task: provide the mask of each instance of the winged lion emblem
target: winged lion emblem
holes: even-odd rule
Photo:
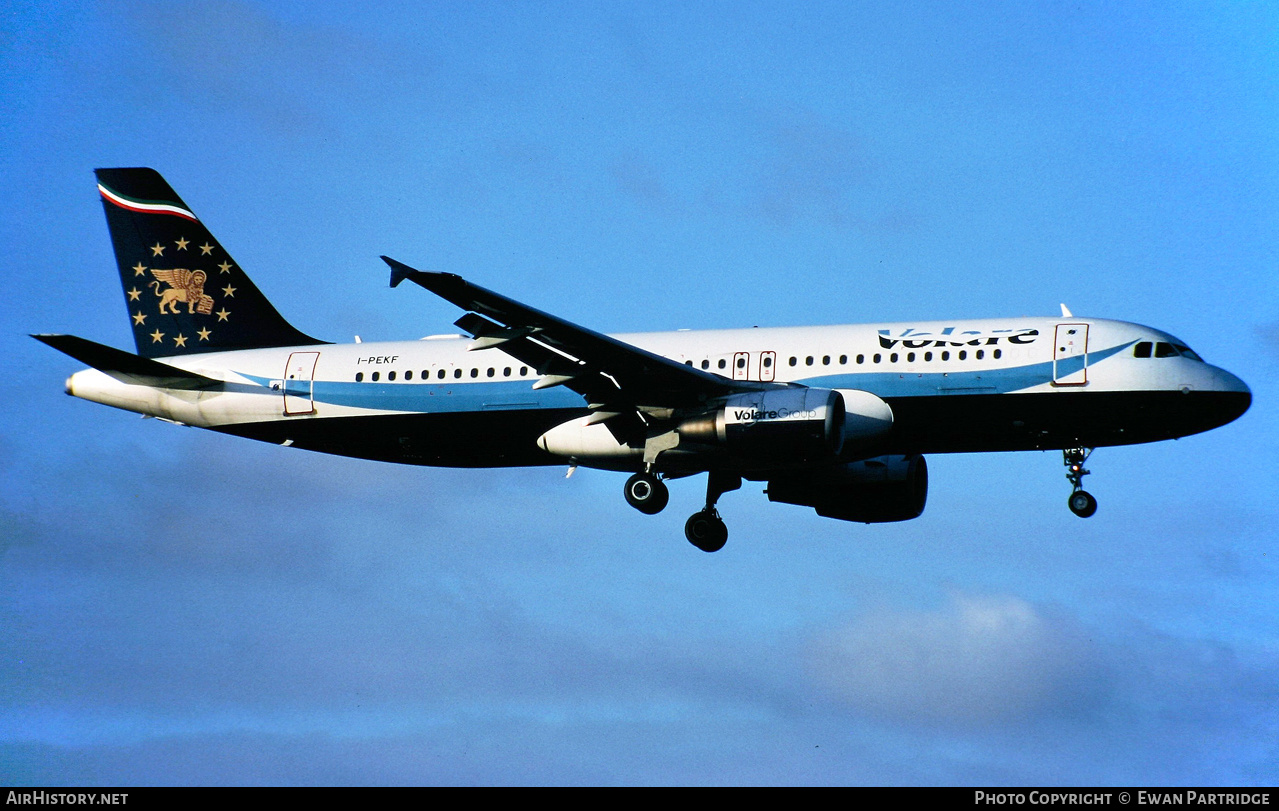
[[[211,314],[214,300],[204,293],[204,285],[208,277],[204,270],[175,269],[151,269],[151,273],[156,280],[149,283],[160,300],[159,313],[166,313],[166,307],[171,314],[178,314],[178,302],[187,304],[189,313]],[[167,289],[160,289],[164,283],[168,285]]]

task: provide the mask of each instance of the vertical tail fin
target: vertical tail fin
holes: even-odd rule
[[[148,168],[95,169],[123,287],[138,354],[149,358],[234,349],[321,344],[288,324],[158,172]]]

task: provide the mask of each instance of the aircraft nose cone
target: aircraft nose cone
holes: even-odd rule
[[[1227,371],[1218,369],[1218,374],[1223,390],[1251,395],[1249,387],[1239,378],[1233,374]]]
[[[1216,368],[1214,378],[1215,388],[1222,396],[1221,415],[1224,419],[1222,424],[1232,421],[1243,415],[1250,407],[1252,400],[1252,395],[1248,386],[1238,377],[1224,369]]]

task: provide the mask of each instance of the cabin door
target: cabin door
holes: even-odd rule
[[[319,356],[319,352],[295,352],[290,354],[285,372],[283,383],[284,412],[285,416],[310,414],[315,413],[313,397],[314,370]]]
[[[1055,331],[1055,337],[1053,363],[1053,382],[1059,386],[1085,385],[1087,381],[1087,346],[1088,324],[1057,324]]]

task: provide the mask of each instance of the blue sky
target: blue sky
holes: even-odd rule
[[[1274,784],[1279,777],[1278,474],[1278,380],[1279,14],[1268,4],[1136,3],[828,4],[674,3],[0,3],[0,238],[8,262],[0,293],[0,782],[33,784],[458,783]],[[682,540],[682,520],[703,498],[700,480],[675,482],[668,511],[646,518],[623,504],[620,475],[591,471],[418,469],[331,458],[165,425],[63,396],[62,380],[78,367],[25,335],[60,331],[130,348],[129,330],[91,169],[134,164],[158,168],[293,324],[326,340],[411,338],[450,330],[457,311],[417,289],[389,289],[379,254],[454,273],[602,331],[1055,314],[1058,308],[1163,327],[1250,383],[1255,405],[1235,424],[1177,442],[1097,451],[1088,485],[1102,506],[1088,522],[1069,514],[1059,454],[933,456],[929,509],[915,522],[870,527],[820,519],[807,509],[769,504],[754,484],[720,501],[733,536],[723,552],[706,556]]]

